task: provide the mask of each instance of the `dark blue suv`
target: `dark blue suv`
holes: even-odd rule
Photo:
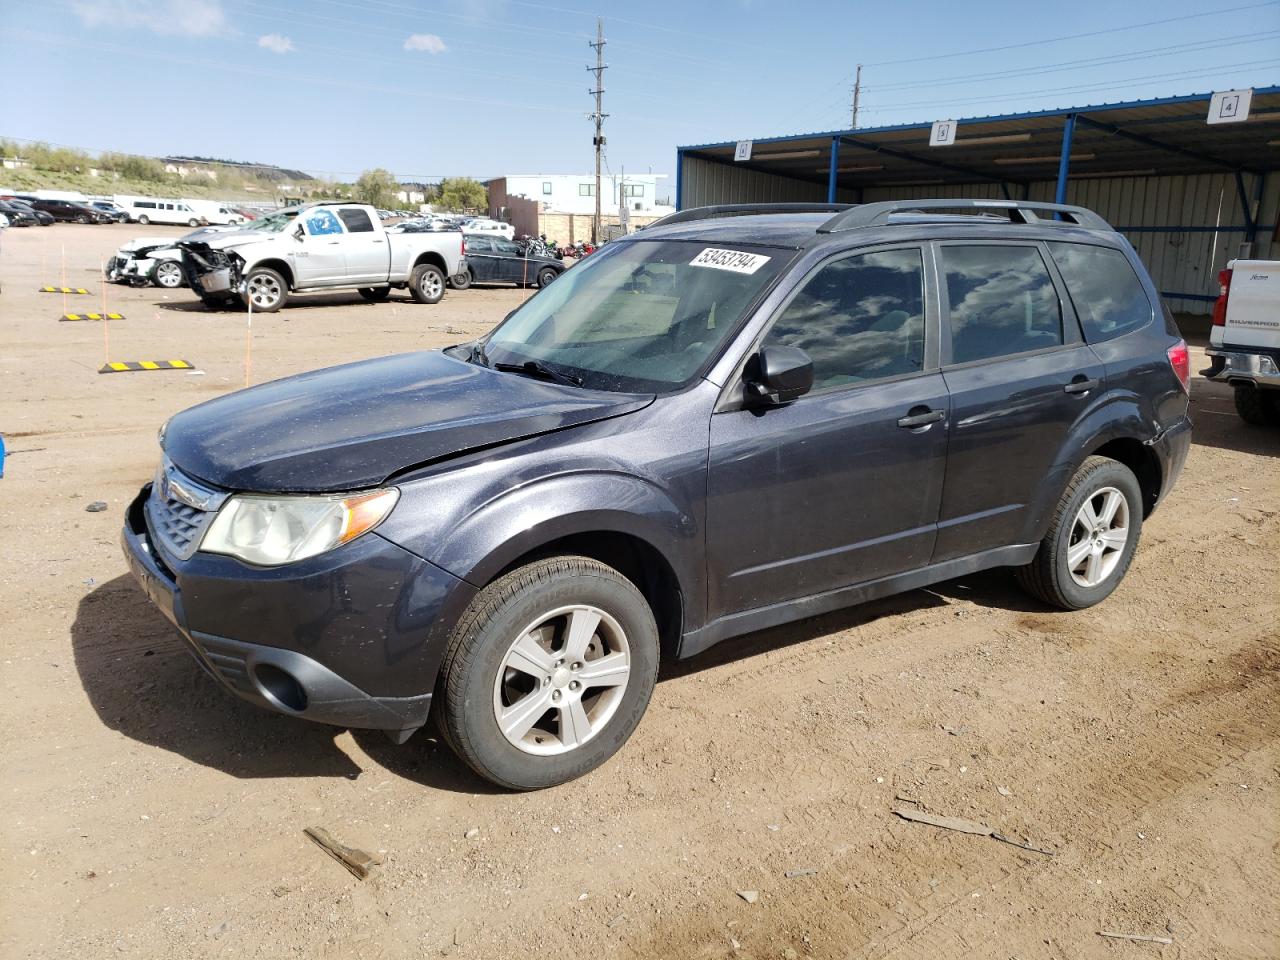
[[[1132,247],[1098,216],[1082,208],[1009,202],[940,200],[869,204],[718,207],[682,211],[603,250],[530,299],[478,342],[324,369],[235,393],[174,415],[162,431],[160,468],[129,509],[123,539],[133,572],[211,677],[241,697],[287,714],[406,738],[434,713],[444,736],[479,775],[511,788],[541,788],[584,774],[618,750],[641,720],[663,660],[687,657],[741,634],[991,567],[1006,566],[1043,603],[1072,610],[1100,602],[1115,589],[1131,562],[1143,521],[1171,489],[1189,448],[1187,349]]]

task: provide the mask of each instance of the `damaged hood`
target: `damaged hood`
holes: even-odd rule
[[[226,489],[257,492],[338,492],[376,486],[403,470],[478,448],[633,412],[650,404],[653,396],[592,391],[495,371],[433,351],[397,355],[320,370],[242,390],[183,411],[168,421],[163,443],[166,454],[179,469],[195,478]]]
[[[182,242],[202,243],[211,249],[226,250],[242,247],[279,238],[280,234],[263,231],[255,231],[251,229],[231,231],[210,233],[199,236],[184,237]]]
[[[178,240],[171,237],[145,237],[135,239],[126,243],[119,248],[117,255],[125,257],[140,256],[157,249],[176,248]]]

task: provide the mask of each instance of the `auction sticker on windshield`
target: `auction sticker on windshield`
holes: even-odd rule
[[[691,261],[691,265],[725,270],[745,274],[753,274],[772,258],[766,256],[725,249],[708,248],[702,251]]]

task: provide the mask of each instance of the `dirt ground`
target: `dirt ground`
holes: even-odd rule
[[[0,896],[0,956],[18,958],[390,957],[867,958],[1280,957],[1280,434],[1247,427],[1235,416],[1227,389],[1194,379],[1195,446],[1176,492],[1148,522],[1131,573],[1101,607],[1074,614],[1050,612],[1020,594],[1003,571],[977,576],[728,643],[691,662],[667,666],[642,727],[617,757],[584,780],[533,795],[494,793],[463,768],[428,728],[406,744],[274,716],[226,695],[205,678],[128,576],[117,540],[124,507],[157,463],[156,428],[172,412],[244,385],[245,316],[202,311],[188,292],[109,288],[109,305],[127,318],[110,324],[58,322],[64,298],[35,291],[63,279],[94,294],[67,298],[69,308],[99,307],[98,266],[137,226],[7,230],[0,253],[0,428],[10,448],[0,492],[0,688],[3,892]],[[494,324],[524,295],[500,288],[452,292],[436,307],[334,294],[253,319],[252,377],[256,382],[341,361],[462,341]],[[369,881],[357,881],[301,833],[313,824],[386,860]],[[901,805],[978,821],[1052,855],[895,818]],[[111,360],[186,359],[202,371],[97,375],[107,351]],[[1172,945],[1101,938],[1099,930],[1167,938]]]

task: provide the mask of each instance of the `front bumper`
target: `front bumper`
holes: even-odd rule
[[[165,555],[148,532],[143,509],[149,485],[127,509],[121,544],[131,571],[146,595],[179,630],[191,654],[210,677],[236,696],[277,712],[343,727],[381,729],[402,740],[427,721],[436,674],[454,621],[476,591],[471,586],[372,533],[329,553],[286,568],[256,569],[230,558],[197,554],[185,562]]]
[[[1275,357],[1265,352],[1254,352],[1238,349],[1208,348],[1205,353],[1211,358],[1211,366],[1200,372],[1205,378],[1216,382],[1239,383],[1251,383],[1256,387],[1273,389],[1280,388],[1280,366]]]

